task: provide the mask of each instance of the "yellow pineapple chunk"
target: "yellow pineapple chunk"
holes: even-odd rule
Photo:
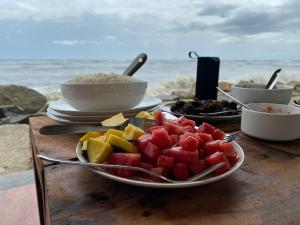
[[[83,143],[89,139],[92,138],[96,138],[102,135],[103,135],[104,132],[99,132],[93,131],[95,132],[89,132],[85,134],[85,135],[80,138],[80,142]]]
[[[89,161],[93,163],[101,163],[105,161],[110,154],[112,152],[113,148],[110,144],[103,141],[99,140],[95,138],[91,138],[93,139],[89,139],[87,145],[87,153]]]
[[[147,118],[151,117],[153,116],[148,112],[146,111],[142,111],[140,112],[135,116],[138,118],[149,119]]]
[[[106,142],[108,135],[105,134],[101,136],[96,138],[95,139]]]
[[[131,124],[128,124],[124,131],[123,138],[127,140],[137,141],[136,140],[142,135],[146,133],[140,128]]]
[[[110,134],[107,139],[107,142],[114,146],[119,148],[129,153],[137,153],[137,147],[135,145],[124,139],[112,134]]]
[[[107,131],[106,132],[104,135],[110,136],[108,135],[112,134],[122,138],[124,134],[124,132],[119,130],[111,129],[110,129]]]
[[[112,117],[105,120],[101,122],[102,126],[117,126],[123,124],[126,120],[123,115],[124,114],[120,113],[118,114],[117,114]]]
[[[81,150],[83,151],[87,151],[87,145],[88,141],[84,141],[82,144],[82,146]]]

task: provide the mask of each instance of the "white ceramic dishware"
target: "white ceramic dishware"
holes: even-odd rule
[[[82,84],[72,83],[67,83],[61,84],[61,90],[64,97],[69,104],[76,109],[83,111],[105,111],[118,110],[129,109],[139,104],[143,100],[147,86],[147,82],[138,80],[130,82],[110,83],[86,83]]]
[[[243,107],[242,110],[241,126],[241,130],[248,135],[252,137],[264,140],[271,141],[290,141],[295,140],[300,138],[300,108],[296,107],[292,105],[276,104],[268,103],[252,103],[248,105],[255,110],[249,110]]]
[[[290,102],[293,90],[293,87],[286,85],[277,85],[272,89],[265,89],[265,85],[263,84],[248,84],[244,85],[233,85],[232,88],[232,96],[245,104],[252,103],[270,103],[285,104],[289,104]]]
[[[142,101],[137,105],[131,108],[126,109],[122,110],[101,111],[86,111],[78,110],[69,105],[67,101],[63,100],[53,101],[49,103],[49,108],[57,112],[68,115],[77,116],[95,116],[110,115],[114,115],[120,112],[125,113],[131,113],[149,110],[157,106],[161,103],[161,99],[160,99],[156,97],[145,95]]]

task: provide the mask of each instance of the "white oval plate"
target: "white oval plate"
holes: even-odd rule
[[[170,104],[161,105],[160,108],[162,111],[170,113],[177,116],[185,116],[186,118],[198,121],[212,121],[210,122],[219,121],[227,121],[231,120],[240,119],[241,118],[241,114],[236,115],[222,116],[205,116],[189,115],[185,114],[175,113],[171,111],[171,105],[175,104],[173,103],[168,103]]]
[[[74,122],[96,122],[98,123],[104,120],[113,116],[114,116],[114,114],[110,115],[91,116],[74,116],[60,113],[55,111],[50,108],[48,108],[47,111],[47,113],[60,119],[68,120]],[[137,115],[137,113],[127,113],[123,115],[125,116],[123,117],[129,118],[133,117]]]
[[[141,103],[140,103],[136,106],[130,109],[123,110],[107,111],[94,112],[80,111],[72,107],[64,100],[54,101],[49,103],[49,108],[60,113],[69,115],[80,116],[93,116],[106,115],[111,114],[109,115],[114,115],[122,111],[124,113],[132,113],[151,109],[152,108],[159,105],[161,103],[161,99],[157,98],[158,97],[148,96],[146,95],[142,101]]]
[[[135,179],[124,178],[108,173],[103,170],[99,169],[90,168],[92,171],[106,178],[119,182],[131,185],[150,188],[158,188],[169,189],[184,188],[198,186],[207,184],[221,180],[227,177],[237,170],[242,164],[244,160],[244,153],[242,149],[236,142],[232,142],[234,148],[238,155],[238,160],[236,164],[228,171],[220,175],[213,175],[207,176],[202,179],[198,181],[189,182],[183,183],[171,183],[155,182],[150,180],[146,180],[142,178],[136,177],[133,178]],[[87,158],[83,155],[81,149],[82,145],[83,144],[79,143],[76,148],[76,154],[79,161],[84,162],[88,162]]]

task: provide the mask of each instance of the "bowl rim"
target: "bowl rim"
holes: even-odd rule
[[[115,82],[99,83],[69,83],[65,82],[60,84],[61,85],[71,86],[88,85],[94,86],[99,85],[116,85],[114,84],[121,85],[125,85],[132,84],[143,83],[147,84],[147,81],[139,80],[133,80],[135,81],[127,82]]]
[[[268,89],[253,87],[254,86],[260,86],[264,87],[266,85],[262,84],[236,84],[232,86],[232,89],[240,90],[244,90],[259,91],[257,90],[263,91],[261,90],[266,91],[277,91],[288,90],[292,90],[295,89],[291,86],[285,84],[281,85],[275,85],[279,88],[275,89]],[[245,86],[247,87],[242,87]]]
[[[257,114],[273,116],[287,117],[296,116],[300,116],[300,108],[293,105],[289,105],[273,103],[249,103],[245,105],[249,106],[258,105],[269,104],[269,106],[272,105],[287,107],[295,109],[298,111],[299,111],[299,113],[288,114],[276,113],[272,113],[265,112],[254,110],[250,110],[244,107],[242,107],[242,111],[246,111],[248,113]]]

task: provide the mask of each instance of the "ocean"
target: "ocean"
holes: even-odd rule
[[[130,60],[75,60],[58,60],[0,60],[0,84],[14,84],[27,86],[39,91],[44,94],[54,93],[59,91],[59,84],[64,82],[77,75],[90,74],[98,72],[112,72],[121,74],[130,63]],[[300,80],[300,61],[284,60],[250,60],[252,61],[221,60],[219,80],[223,80],[233,82],[240,80],[253,80],[260,83],[266,81],[276,69],[281,68],[280,79],[284,82],[292,80]],[[193,60],[148,60],[133,77],[147,81],[149,87],[154,87],[164,80],[175,80],[179,77],[191,76],[195,76],[197,68],[197,62]]]

